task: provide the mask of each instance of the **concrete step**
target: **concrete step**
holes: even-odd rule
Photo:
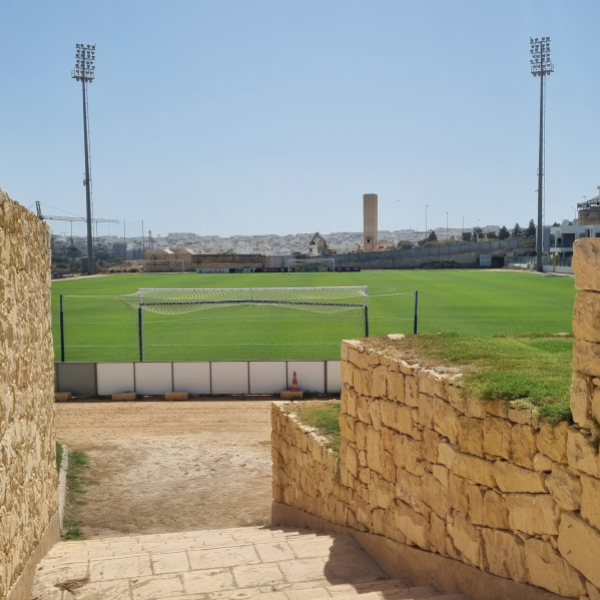
[[[137,536],[62,543],[56,545],[38,567],[31,600],[316,600],[353,598],[360,596],[361,600],[400,600],[433,598],[440,600],[463,600],[458,596],[436,596],[436,589],[429,587],[412,588],[403,580],[390,580],[349,535],[332,536],[313,531],[282,528],[236,528],[234,529]]]

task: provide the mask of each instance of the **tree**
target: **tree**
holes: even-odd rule
[[[500,240],[508,239],[510,237],[510,233],[506,227],[504,226],[502,226],[499,231],[499,232],[498,236]]]
[[[535,237],[536,235],[536,227],[535,223],[533,219],[531,219],[527,228],[524,232],[524,236],[527,237]]]
[[[516,223],[512,230],[511,235],[511,237],[515,238],[519,238],[522,237],[523,233],[521,228],[519,224],[517,223]]]
[[[463,232],[462,235],[462,241],[469,242],[472,240],[472,233],[470,232]]]
[[[438,240],[437,236],[434,230],[431,230],[428,236],[427,237],[427,241],[430,242],[437,242]]]
[[[406,240],[399,240],[397,244],[398,249],[410,249],[414,248],[414,244],[410,241]]]
[[[490,231],[488,234],[488,239],[496,239],[498,238],[498,234],[494,231]]]
[[[473,230],[472,235],[473,241],[478,241],[478,236],[482,236],[480,235],[484,232],[483,231],[480,227],[475,227]]]

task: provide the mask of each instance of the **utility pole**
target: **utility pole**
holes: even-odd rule
[[[92,275],[95,271],[93,256],[92,221],[91,190],[91,179],[89,149],[89,128],[87,100],[87,84],[93,82],[94,78],[95,45],[76,44],[76,63],[75,67],[72,71],[71,77],[77,81],[81,81],[82,85],[83,111],[84,139],[85,165],[85,176],[83,184],[86,188],[86,207],[87,229],[87,273]]]
[[[448,219],[449,213],[447,210],[447,217],[446,222],[447,220],[446,227],[446,239],[449,239],[449,234]]]
[[[537,257],[536,265],[537,271],[543,272],[543,203],[544,163],[544,146],[545,134],[544,129],[545,107],[545,77],[554,71],[554,67],[550,57],[550,37],[542,37],[541,40],[537,38],[530,38],[530,51],[531,57],[530,62],[532,75],[540,77],[540,119],[539,142],[538,187],[538,210],[536,244],[536,253]]]
[[[428,209],[429,205],[426,205],[425,218],[425,240],[427,240],[428,234]]]

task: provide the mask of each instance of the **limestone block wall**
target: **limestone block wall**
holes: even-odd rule
[[[12,200],[0,189],[0,599],[6,598],[25,569],[57,509],[57,475],[55,463],[53,396],[53,355],[50,314],[50,229],[32,213]]]
[[[564,597],[600,599],[600,483],[597,444],[593,444],[593,416],[600,398],[600,335],[575,357],[580,371],[574,375],[574,426],[566,422],[554,427],[539,421],[534,413],[510,407],[501,402],[464,401],[459,392],[460,374],[435,372],[411,363],[394,350],[377,350],[362,342],[346,341],[342,348],[342,413],[340,419],[342,442],[339,462],[314,435],[297,423],[287,406],[273,406],[274,500],[342,525],[383,536],[456,560],[491,574],[544,588]],[[600,285],[593,298],[577,301],[581,312],[594,300],[600,316]],[[600,274],[600,245],[596,246],[594,269]]]

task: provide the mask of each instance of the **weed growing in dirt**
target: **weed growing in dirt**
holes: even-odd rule
[[[311,402],[295,406],[295,411],[301,422],[308,426],[316,428],[320,434],[328,439],[328,446],[336,456],[339,456],[341,439],[339,420],[341,409],[341,403],[338,401],[334,402]]]
[[[78,528],[79,522],[76,518],[76,514],[79,507],[85,504],[85,496],[88,486],[96,483],[87,476],[87,472],[89,465],[87,457],[85,453],[81,451],[72,451],[69,455],[69,459],[67,473],[67,498],[65,516],[65,528],[64,539],[76,540],[77,539],[83,539],[84,535],[82,531]]]
[[[56,454],[56,464],[57,472],[60,472],[61,464],[62,464],[63,450],[63,446],[59,442],[55,442]]]

